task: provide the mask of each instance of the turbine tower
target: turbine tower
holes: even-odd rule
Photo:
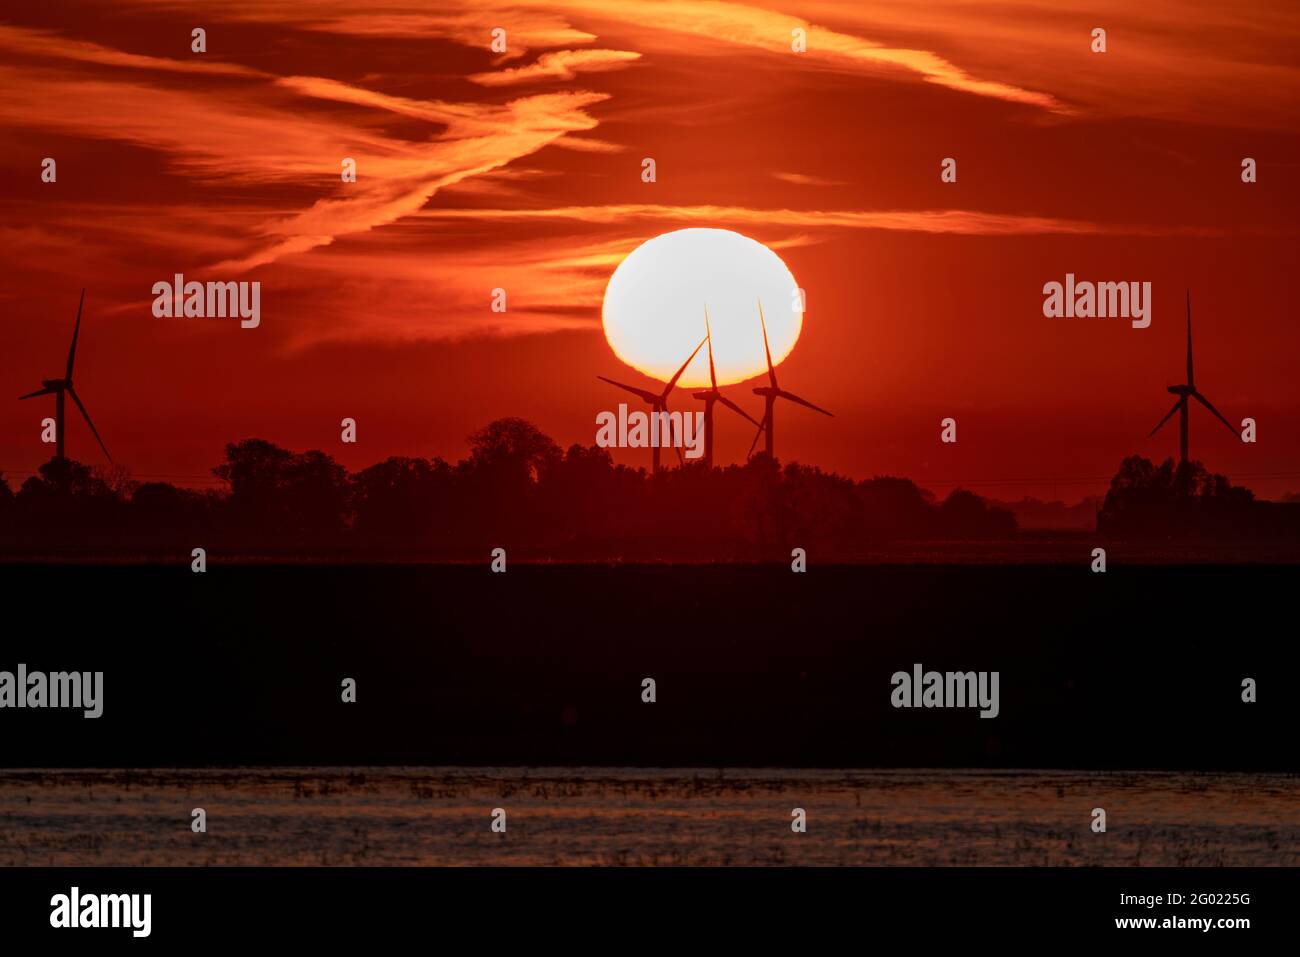
[[[1186,372],[1187,380],[1185,384],[1167,387],[1167,392],[1179,396],[1173,407],[1151,432],[1148,437],[1154,436],[1176,411],[1180,413],[1180,465],[1189,462],[1189,398],[1194,398],[1201,403],[1232,432],[1234,436],[1240,438],[1238,432],[1228,421],[1196,388],[1194,381],[1192,344],[1190,318],[1190,291],[1187,295],[1187,349]]]
[[[713,424],[714,403],[720,402],[756,426],[761,428],[760,424],[734,402],[721,394],[718,388],[711,341],[711,332],[706,305],[705,309],[706,339],[708,347],[709,372],[711,385],[709,389],[692,393],[693,398],[703,400],[705,404],[704,419],[704,456],[706,468],[712,468],[714,443]]]
[[[668,410],[667,401],[678,380],[706,342],[706,336],[666,384],[662,392],[658,393],[621,383],[603,376],[596,376],[601,380],[635,395],[652,406],[652,423],[659,423],[658,414]],[[652,447],[652,473],[657,473],[660,467],[661,447],[655,443]],[[679,460],[682,454],[681,449],[676,448]],[[651,428],[658,428],[657,424]]]
[[[765,398],[765,411],[763,421],[759,426],[750,448],[751,456],[760,434],[765,435],[765,450],[768,455],[774,457],[774,413],[775,403],[778,398],[783,398],[828,416],[833,414],[792,393],[779,388],[771,356],[760,299],[758,304],[766,357],[769,385],[752,389],[754,393]]]
[[[81,293],[71,346],[68,355],[64,378],[43,380],[41,388],[18,398],[23,400],[53,393],[56,398],[56,457],[62,460],[65,456],[65,393],[70,396],[82,414],[108,460],[112,464],[112,459],[85,407],[73,387],[73,371],[84,297],[84,288]]]

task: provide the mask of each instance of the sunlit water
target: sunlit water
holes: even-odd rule
[[[286,865],[615,864],[638,865],[1295,865],[1300,864],[1300,776],[1201,773],[619,769],[591,768],[369,768],[355,769],[282,768],[142,771],[24,770],[0,772],[0,865]],[[207,834],[191,832],[191,810],[200,806],[207,811]],[[791,832],[793,808],[807,810],[807,834]],[[506,834],[490,831],[493,808],[506,810]],[[1106,810],[1107,833],[1092,832],[1093,808]]]

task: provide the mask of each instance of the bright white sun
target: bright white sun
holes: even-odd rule
[[[606,338],[619,359],[641,372],[662,381],[668,381],[705,336],[705,310],[707,306],[718,385],[742,382],[767,371],[759,312],[761,302],[773,364],[779,364],[792,350],[802,329],[802,297],[791,271],[771,249],[752,239],[727,229],[691,228],[662,234],[638,246],[615,270],[606,288],[603,305],[603,325]],[[707,346],[696,357],[677,384],[689,388],[709,385]]]

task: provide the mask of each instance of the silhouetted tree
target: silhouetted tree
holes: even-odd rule
[[[315,450],[291,456],[284,470],[284,491],[287,505],[286,510],[289,528],[303,535],[328,536],[344,527],[347,519],[348,487],[346,470],[328,454]]]
[[[739,529],[742,540],[758,553],[766,555],[783,548],[790,541],[787,531],[789,524],[781,494],[781,473],[779,463],[765,453],[759,452],[735,476],[740,480],[732,504],[732,525]]]
[[[864,517],[868,536],[875,539],[926,538],[935,532],[935,500],[931,492],[921,489],[908,479],[879,476],[859,483],[858,492],[864,504]]]
[[[546,517],[547,539],[556,543],[587,542],[609,529],[610,517],[624,513],[628,507],[634,507],[631,498],[625,494],[623,476],[615,466],[609,451],[596,446],[586,447],[574,444],[561,457],[552,459],[548,451],[543,453],[546,460],[541,467],[537,503],[541,514]]]
[[[446,529],[438,519],[446,512],[452,492],[452,468],[442,459],[429,460],[407,457],[391,457],[356,474],[351,478],[354,528],[362,538],[390,541],[405,539],[431,547],[446,544]]]
[[[228,484],[230,512],[235,523],[248,528],[280,528],[284,521],[286,473],[293,456],[291,452],[262,439],[250,439],[226,445],[226,461],[212,470],[214,475]]]
[[[545,471],[561,460],[561,451],[557,444],[530,422],[515,416],[495,420],[469,436],[470,452],[469,469],[481,473],[498,473],[509,476],[514,481],[536,481],[544,477]]]
[[[1007,510],[990,506],[984,499],[967,490],[958,488],[953,490],[940,507],[939,512],[940,525],[947,537],[959,539],[1010,538],[1016,532],[1016,522],[1013,514]]]
[[[784,469],[782,477],[782,498],[791,544],[822,551],[832,550],[842,551],[864,541],[865,533],[864,506],[853,482],[841,476],[825,473],[818,467],[789,464]]]
[[[27,530],[39,530],[49,543],[96,539],[112,541],[121,522],[123,503],[114,491],[93,468],[70,459],[53,458],[38,468],[38,475],[27,478],[15,497],[14,506]]]
[[[557,444],[531,423],[519,418],[508,417],[496,420],[469,436],[470,458],[460,463],[458,470],[465,511],[459,530],[470,535],[476,547],[504,544],[504,537],[526,542],[534,537],[539,525],[537,485],[560,460],[562,455]]]
[[[207,540],[207,532],[214,527],[211,519],[221,504],[212,494],[177,487],[161,482],[149,482],[138,485],[131,495],[128,512],[132,533],[132,540],[142,546],[163,547],[202,535]]]
[[[1225,476],[1211,473],[1199,462],[1176,463],[1168,458],[1159,467],[1140,455],[1125,458],[1112,481],[1098,517],[1098,530],[1113,534],[1141,537],[1169,538],[1231,531],[1234,524],[1244,533],[1255,525],[1249,514],[1254,496],[1250,490],[1232,485]]]
[[[229,510],[231,522],[249,540],[261,543],[289,545],[310,539],[328,540],[344,527],[348,495],[346,470],[325,453],[317,451],[295,454],[264,440],[250,439],[226,445],[226,462],[212,471],[230,486]]]

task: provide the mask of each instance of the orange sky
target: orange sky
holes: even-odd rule
[[[319,447],[355,468],[393,454],[461,456],[466,434],[498,415],[524,415],[564,444],[594,441],[596,413],[620,401],[597,373],[649,385],[612,356],[600,331],[600,294],[619,259],[646,238],[684,225],[733,228],[776,248],[807,292],[808,316],[780,384],[837,413],[832,420],[785,405],[778,413],[778,454],[853,475],[906,474],[941,490],[954,480],[1001,499],[1028,494],[1072,500],[1101,490],[1124,454],[1175,455],[1176,423],[1147,440],[1183,370],[1183,289],[1191,287],[1199,387],[1231,421],[1256,417],[1260,442],[1245,446],[1194,407],[1192,455],[1268,495],[1300,489],[1297,333],[1289,281],[1300,258],[1297,210],[1300,9],[1293,4],[1108,3],[1075,13],[1057,2],[964,3],[476,2],[230,2],[214,5],[124,0],[115,4],[57,3],[8,10],[0,27],[4,335],[0,379],[15,399],[61,371],[80,287],[88,292],[76,383],[111,451],[137,477],[203,483],[227,441],[257,435],[296,449]],[[263,324],[153,318],[151,285],[179,271],[188,278],[261,280]],[[1153,325],[1140,331],[1123,321],[1044,318],[1042,285],[1069,272],[1082,279],[1153,282]],[[0,469],[15,485],[50,454],[38,437],[52,400],[0,401]],[[719,419],[719,460],[740,460],[753,433]],[[83,423],[69,417],[69,454],[102,462]],[[358,419],[359,444],[339,444],[342,417]],[[751,382],[726,391],[759,416]],[[958,444],[938,442],[942,417],[958,419]],[[1239,181],[1244,156],[1258,159],[1259,183]],[[939,162],[957,158],[958,183],[940,183]],[[340,182],[342,157],[357,159],[358,183]],[[190,30],[206,28],[208,52],[190,52]],[[1107,29],[1108,52],[1090,52],[1091,29]],[[494,287],[507,289],[509,312],[489,311]],[[506,29],[508,53],[490,52],[492,28]],[[791,29],[807,29],[807,53],[790,51]],[[39,180],[45,156],[57,159],[57,183]],[[656,159],[657,183],[641,182],[642,158]],[[646,453],[629,449],[616,458],[643,465]]]

